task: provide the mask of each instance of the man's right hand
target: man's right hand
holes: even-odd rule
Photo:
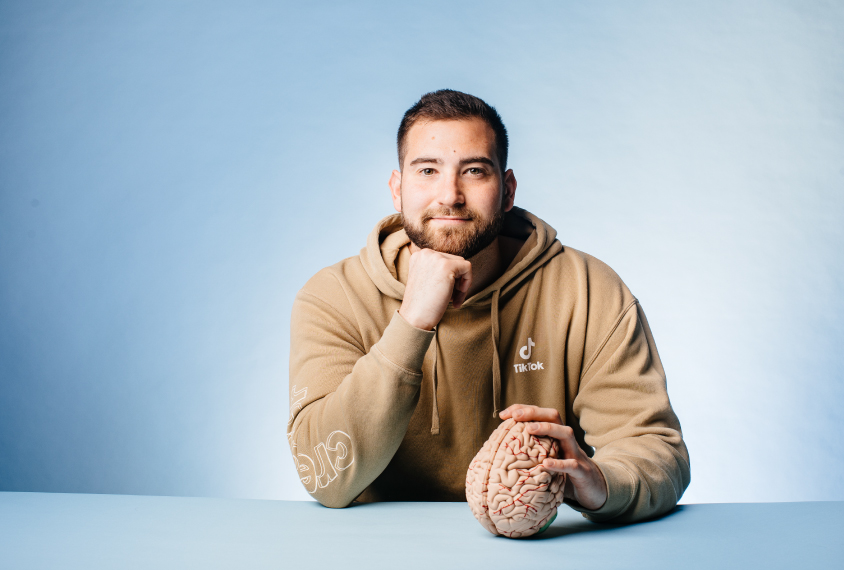
[[[459,308],[467,296],[472,280],[472,267],[470,262],[461,257],[428,249],[421,249],[411,256],[408,277],[402,304],[398,312],[409,324],[424,330],[431,330],[441,321],[450,300],[455,308]]]

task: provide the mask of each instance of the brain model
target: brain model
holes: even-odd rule
[[[542,465],[544,459],[558,457],[558,443],[553,438],[532,436],[525,430],[528,424],[508,419],[496,429],[470,464],[466,481],[466,496],[475,518],[491,533],[512,538],[526,537],[545,530],[556,517],[557,507],[562,503],[566,475],[548,472]]]

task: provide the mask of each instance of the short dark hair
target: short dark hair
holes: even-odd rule
[[[502,172],[506,170],[508,151],[508,137],[506,129],[498,112],[491,106],[479,98],[465,93],[448,89],[444,89],[427,93],[405,113],[399,127],[397,135],[397,145],[400,169],[406,153],[406,141],[407,133],[414,124],[421,119],[436,120],[456,120],[477,117],[486,122],[493,130],[495,137],[495,150]]]

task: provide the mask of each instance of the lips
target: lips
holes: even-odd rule
[[[427,215],[423,217],[423,222],[428,223],[426,222],[432,221],[446,223],[455,223],[468,222],[473,220],[473,216],[469,215],[455,215],[442,214],[438,215]]]
[[[423,212],[422,220],[423,224],[432,221],[448,224],[457,224],[471,221],[476,217],[468,208],[464,209],[445,209],[435,213],[432,211]]]

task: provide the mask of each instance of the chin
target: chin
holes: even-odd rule
[[[454,227],[434,228],[424,220],[420,225],[409,223],[407,219],[402,218],[403,225],[408,236],[417,247],[424,249],[428,249],[461,257],[465,259],[471,258],[493,242],[499,233],[503,224],[503,212],[486,221],[480,220],[476,217],[463,227]]]

